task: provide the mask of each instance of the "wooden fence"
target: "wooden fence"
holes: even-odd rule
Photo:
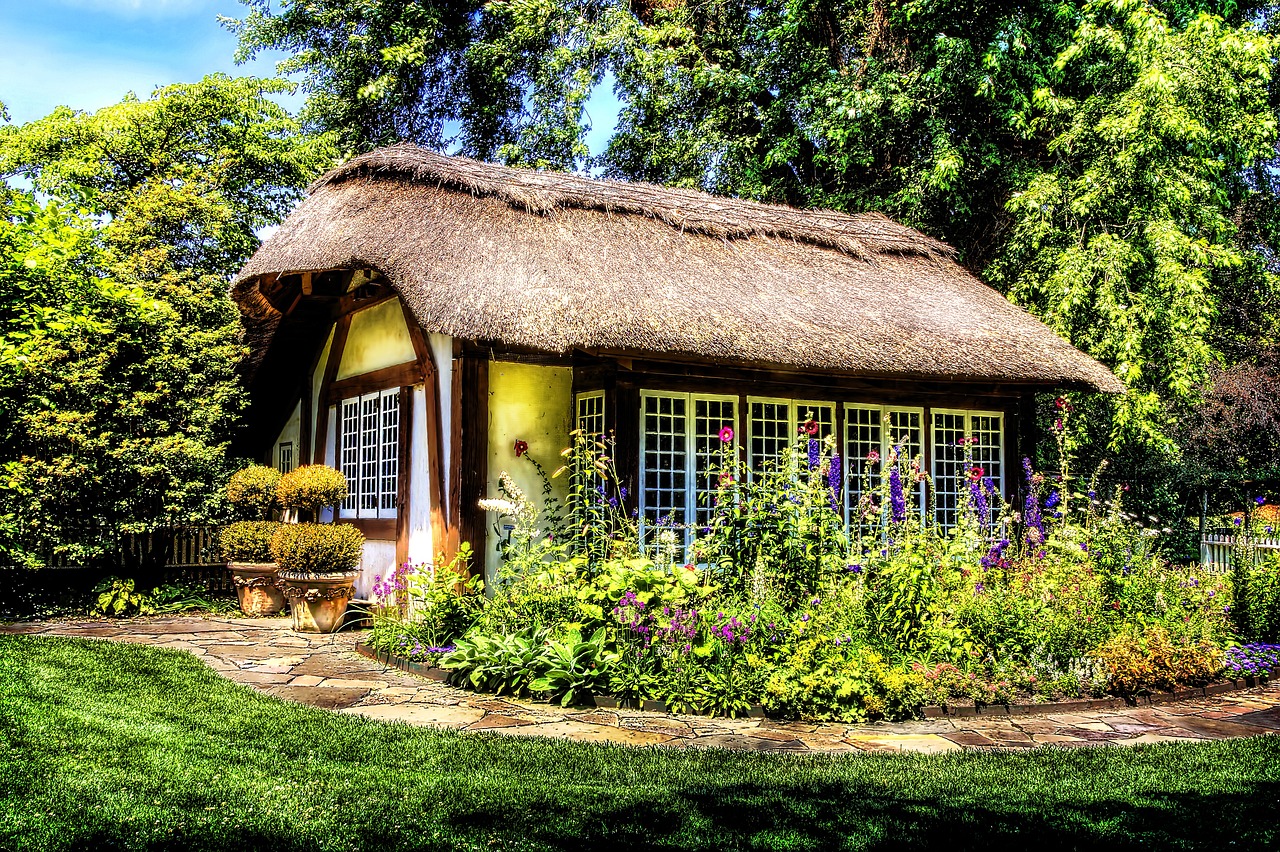
[[[1249,564],[1254,564],[1269,554],[1275,552],[1280,552],[1280,537],[1263,537],[1239,533],[1232,530],[1207,531],[1201,538],[1200,551],[1200,561],[1204,566],[1213,570],[1226,571],[1234,567],[1238,557],[1248,560]]]
[[[175,530],[168,533],[152,533],[126,536],[117,552],[92,565],[81,565],[65,558],[48,559],[48,566],[56,568],[97,570],[103,573],[129,577],[142,565],[148,562],[154,564],[163,559],[163,567],[159,569],[161,582],[183,582],[203,587],[212,593],[233,593],[235,589],[226,563],[221,557],[219,543],[220,528],[208,526]]]

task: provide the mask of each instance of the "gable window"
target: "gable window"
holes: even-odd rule
[[[640,515],[642,536],[649,537],[659,530],[672,527],[678,542],[688,545],[711,516],[710,496],[717,486],[712,473],[720,452],[719,432],[726,426],[736,430],[736,397],[641,391],[641,468]]]
[[[293,450],[293,441],[281,442],[278,446],[278,470],[282,473],[289,473],[294,469]]]
[[[961,491],[968,486],[966,450],[973,465],[982,469],[984,477],[990,477],[1000,493],[1004,493],[1003,413],[994,412],[942,410],[932,410],[932,436],[933,476],[935,495],[935,518],[947,530],[956,525]]]
[[[801,428],[811,419],[819,425],[818,437],[823,438],[835,432],[835,408],[832,403],[785,399],[747,398],[749,414],[748,422],[749,434],[748,438],[749,466],[752,472],[762,471],[768,463],[776,464],[784,449],[794,444]]]
[[[399,388],[395,388],[340,400],[338,430],[338,450],[341,470],[349,482],[348,498],[341,504],[339,517],[349,519],[394,519],[397,514],[399,494],[399,427],[400,413]]]

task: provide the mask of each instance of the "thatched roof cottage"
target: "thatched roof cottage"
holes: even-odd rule
[[[895,442],[922,456],[936,483],[938,517],[950,519],[963,476],[957,438],[975,436],[974,453],[1001,484],[1032,439],[1032,395],[1061,388],[1120,393],[1117,377],[962,269],[947,246],[879,215],[805,211],[652,186],[519,170],[398,146],[365,154],[328,173],[242,270],[232,289],[249,327],[251,409],[244,447],[284,468],[310,460],[339,466],[354,484],[339,517],[365,529],[367,575],[383,572],[397,560],[423,561],[465,539],[491,560],[497,541],[477,503],[505,468],[538,493],[512,449],[518,439],[537,457],[553,462],[574,426],[616,434],[619,467],[643,519],[694,520],[710,436],[731,424],[753,466],[777,453],[807,418],[835,436],[848,460]],[[860,470],[851,464],[850,501]]]

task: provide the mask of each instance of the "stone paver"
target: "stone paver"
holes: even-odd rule
[[[354,652],[361,632],[323,636],[292,633],[287,619],[247,619],[172,617],[117,622],[83,621],[0,625],[0,633],[77,637],[145,644],[194,654],[228,679],[274,696],[313,706],[379,720],[513,736],[542,736],[662,748],[723,748],[776,752],[870,753],[907,751],[933,753],[970,749],[1003,751],[1048,746],[1065,747],[1122,745],[1214,739],[1280,733],[1280,684],[1170,705],[1008,717],[984,716],[859,725],[825,724],[767,719],[718,719],[627,710],[570,708],[478,694],[389,668]]]

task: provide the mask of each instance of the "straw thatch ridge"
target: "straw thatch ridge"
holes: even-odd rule
[[[313,184],[310,191],[351,178],[389,176],[500,198],[525,212],[545,215],[569,208],[652,217],[679,229],[724,239],[739,239],[752,236],[778,237],[836,249],[873,262],[877,255],[887,253],[913,254],[928,257],[954,257],[954,249],[875,212],[852,215],[823,210],[803,211],[788,207],[712,196],[697,191],[668,188],[646,183],[593,180],[572,174],[504,168],[463,157],[450,157],[403,143],[364,154],[330,171]]]
[[[252,258],[234,282],[232,294],[250,320],[256,350],[264,348],[279,316],[257,289],[267,276],[334,269],[376,269],[386,276],[426,331],[559,353],[580,349],[858,374],[1123,390],[1115,375],[958,266],[947,246],[877,214],[846,215],[827,211],[806,211],[654,186],[508,168],[397,145],[358,157],[317,180],[309,196]]]

